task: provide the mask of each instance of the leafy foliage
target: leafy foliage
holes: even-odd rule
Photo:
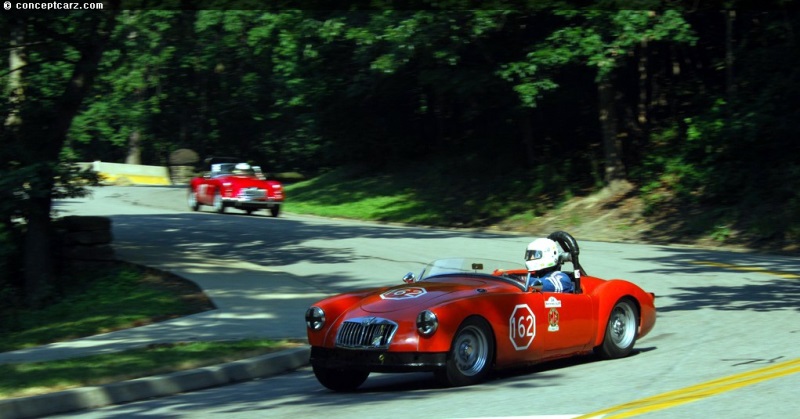
[[[715,208],[712,219],[695,228],[697,234],[713,234],[719,221],[760,237],[797,238],[800,212],[797,137],[798,96],[797,12],[781,3],[760,11],[733,2],[725,13],[703,4],[685,8],[646,0],[622,8],[616,0],[566,7],[560,2],[534,2],[522,8],[499,1],[477,10],[459,2],[431,3],[419,8],[273,9],[253,7],[236,10],[166,7],[162,10],[131,9],[116,13],[2,14],[0,28],[10,34],[7,67],[23,58],[24,67],[0,73],[0,82],[9,87],[0,106],[5,116],[0,152],[1,214],[7,234],[18,234],[12,220],[41,213],[54,195],[80,193],[79,181],[51,181],[65,174],[61,162],[100,160],[166,164],[170,151],[191,148],[201,156],[236,155],[258,162],[272,172],[298,171],[312,176],[345,166],[367,167],[371,172],[402,167],[417,168],[437,159],[457,167],[446,174],[462,178],[481,165],[510,168],[502,177],[473,177],[478,182],[528,184],[544,201],[599,187],[618,175],[637,183],[655,215],[663,208]],[[505,208],[475,208],[461,218],[488,219],[505,216]],[[445,190],[442,202],[459,201],[468,188]]]

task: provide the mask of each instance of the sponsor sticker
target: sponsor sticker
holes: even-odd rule
[[[545,302],[545,308],[559,308],[562,306],[561,301],[557,299],[553,296],[550,296]]]
[[[559,330],[559,320],[560,316],[558,310],[555,308],[550,308],[548,315],[548,331],[554,332]]]

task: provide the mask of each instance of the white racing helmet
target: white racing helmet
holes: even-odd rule
[[[236,174],[244,174],[248,173],[252,171],[252,168],[250,164],[246,163],[238,163],[234,166],[233,173]]]
[[[526,266],[529,271],[538,271],[558,265],[560,250],[555,241],[545,238],[538,238],[530,243],[527,248],[525,254],[525,262]]]

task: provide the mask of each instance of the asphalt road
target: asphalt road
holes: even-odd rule
[[[485,384],[464,388],[439,388],[428,374],[372,375],[357,394],[335,394],[321,387],[307,368],[277,377],[154,400],[70,414],[70,418],[159,417],[214,417],[237,418],[268,417],[429,417],[433,418],[550,417],[635,413],[648,418],[705,418],[797,417],[800,407],[796,394],[800,379],[800,259],[753,253],[734,253],[691,248],[581,241],[581,263],[595,277],[628,279],[657,294],[658,321],[652,334],[638,342],[633,357],[605,362],[587,358],[550,363],[529,369],[505,372]],[[198,214],[187,211],[184,188],[110,187],[99,189],[92,199],[60,201],[58,208],[66,214],[109,215],[114,221],[115,245],[120,257],[136,254],[140,262],[187,276],[206,287],[213,299],[224,299],[231,291],[265,302],[261,311],[237,314],[238,320],[262,323],[266,335],[303,337],[305,333],[302,315],[309,302],[325,295],[360,287],[398,283],[405,272],[416,271],[433,258],[466,255],[518,261],[531,237],[511,234],[419,228],[335,220],[289,214],[274,219],[263,213],[252,217],[231,209],[227,215],[212,214],[208,208]],[[218,260],[237,261],[240,271],[221,273]],[[242,283],[231,284],[230,275],[242,274]]]

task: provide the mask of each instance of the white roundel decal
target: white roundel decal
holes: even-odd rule
[[[509,337],[514,347],[518,351],[528,349],[534,339],[536,332],[535,315],[526,303],[515,306],[515,307],[509,319]]]
[[[420,287],[407,287],[403,288],[386,291],[379,296],[383,299],[410,299],[418,297],[423,295],[427,292],[424,288]]]

